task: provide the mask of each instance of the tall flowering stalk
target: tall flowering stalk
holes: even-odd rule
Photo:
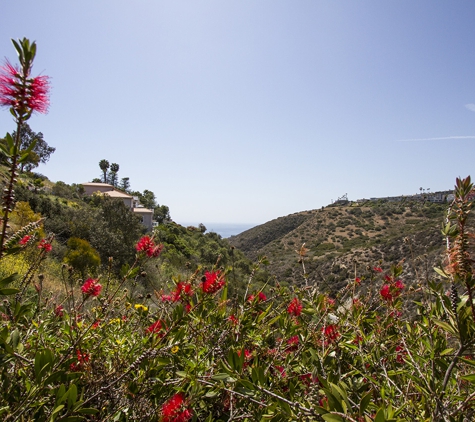
[[[32,77],[31,73],[36,52],[36,42],[31,43],[26,37],[21,40],[11,40],[18,54],[20,67],[16,67],[7,61],[0,68],[0,106],[8,107],[17,126],[15,139],[8,132],[5,138],[6,144],[0,144],[3,153],[8,157],[10,164],[10,176],[6,187],[4,191],[2,225],[0,236],[0,257],[6,252],[5,243],[7,239],[7,233],[9,216],[14,206],[14,187],[17,175],[18,165],[25,161],[35,145],[35,141],[26,151],[20,151],[21,136],[21,125],[26,122],[34,112],[43,113],[48,112],[50,83],[48,76],[40,76]]]

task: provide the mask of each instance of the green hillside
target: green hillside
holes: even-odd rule
[[[325,283],[330,290],[335,291],[344,286],[348,279],[367,271],[367,267],[383,261],[385,266],[405,260],[405,273],[412,277],[410,258],[424,261],[430,268],[440,259],[444,246],[440,230],[447,205],[416,201],[392,202],[381,200],[358,205],[354,204],[326,207],[321,209],[301,212],[278,218],[262,225],[255,227],[229,239],[231,244],[243,251],[250,260],[264,254],[269,260],[269,272],[275,275],[278,281],[291,284],[302,284],[305,279],[303,275],[305,270],[307,283]]]

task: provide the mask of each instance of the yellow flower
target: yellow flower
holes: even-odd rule
[[[109,324],[119,324],[121,323],[121,319],[120,318],[116,318],[111,320],[110,320]]]
[[[175,346],[172,347],[171,352],[174,354],[178,352],[179,348],[179,347],[175,345]]]
[[[134,307],[136,310],[145,312],[149,309],[147,307],[141,304],[135,304]]]

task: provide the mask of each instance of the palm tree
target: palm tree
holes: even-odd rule
[[[110,166],[109,162],[105,159],[104,159],[100,161],[99,164],[100,167],[103,172],[103,182],[106,183],[107,183],[107,170],[108,170]]]
[[[116,186],[117,182],[117,174],[119,170],[119,165],[116,163],[112,163],[110,167],[109,182],[114,186]]]

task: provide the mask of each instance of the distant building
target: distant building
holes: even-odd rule
[[[104,183],[94,183],[82,183],[86,195],[92,195],[95,193],[99,193],[114,198],[122,199],[126,207],[132,212],[141,218],[142,224],[150,231],[153,229],[153,217],[154,211],[146,208],[141,205],[138,198],[116,189],[112,185]]]

